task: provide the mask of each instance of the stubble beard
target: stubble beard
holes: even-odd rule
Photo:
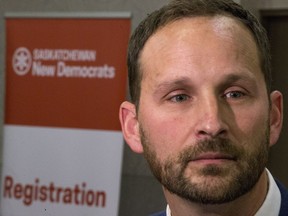
[[[219,138],[201,141],[182,150],[177,156],[169,157],[163,162],[158,160],[156,152],[152,148],[148,137],[142,128],[140,130],[142,143],[144,150],[144,155],[148,163],[153,174],[167,190],[189,201],[204,204],[223,204],[234,200],[250,191],[258,181],[265,168],[268,160],[269,148],[269,127],[268,125],[264,133],[246,145],[251,145],[249,152],[245,151],[243,146],[237,146],[227,139]],[[216,152],[230,155],[234,159],[226,166],[210,164],[189,173],[188,164],[198,155],[207,152]],[[202,181],[195,181],[196,176]]]

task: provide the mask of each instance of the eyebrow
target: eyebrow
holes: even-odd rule
[[[164,91],[168,89],[172,89],[182,87],[187,87],[191,88],[191,80],[190,82],[189,77],[182,77],[178,78],[167,81],[162,82],[157,85],[155,89],[155,94],[157,94],[159,92]]]
[[[249,73],[243,73],[239,74],[235,73],[237,74],[229,74],[221,81],[222,85],[229,84],[239,81],[250,82],[248,83],[254,82],[252,83],[256,82],[256,77]]]
[[[181,77],[167,81],[162,82],[157,85],[155,89],[155,94],[159,93],[160,92],[165,91],[168,89],[174,89],[182,87],[185,88],[189,88],[189,89],[193,88],[193,85],[191,85],[191,82],[189,77],[183,76],[185,77]],[[232,74],[225,75],[223,79],[219,83],[219,85],[228,85],[235,82],[243,80],[245,82],[250,82],[248,83],[254,82],[257,80],[256,79],[252,74],[248,73],[230,73]]]

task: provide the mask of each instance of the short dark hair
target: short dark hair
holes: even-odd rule
[[[271,66],[270,47],[266,32],[255,16],[238,4],[230,0],[172,0],[170,3],[148,15],[146,19],[143,20],[135,30],[132,35],[129,42],[127,59],[130,94],[132,102],[138,107],[141,93],[141,84],[142,76],[139,58],[140,58],[141,52],[146,42],[157,30],[174,21],[184,18],[190,17],[209,16],[213,17],[219,15],[228,16],[241,21],[252,33],[256,43],[257,44],[261,67],[266,84],[267,92],[269,93],[271,89]]]

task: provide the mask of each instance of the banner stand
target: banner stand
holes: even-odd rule
[[[131,14],[126,12],[115,13],[7,13],[5,17],[6,31],[6,84],[4,128],[2,181],[1,190],[1,216],[19,215],[23,216],[40,215],[62,215],[77,216],[81,215],[116,216],[118,212],[123,144],[123,140],[118,115],[120,103],[126,98],[126,53],[128,41],[130,34]]]

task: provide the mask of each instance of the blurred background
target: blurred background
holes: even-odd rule
[[[273,175],[279,179],[288,187],[288,174],[287,170],[288,158],[288,135],[287,131],[288,117],[287,109],[288,105],[288,75],[287,71],[288,65],[288,0],[240,0],[236,1],[252,11],[261,21],[267,30],[272,47],[273,85],[273,89],[279,89],[284,95],[284,126],[279,143],[272,148],[270,159],[269,168]],[[12,12],[23,13],[41,13],[70,12],[85,13],[108,12],[131,12],[131,30],[133,31],[140,21],[148,14],[169,1],[167,0],[147,0],[143,1],[137,0],[0,0],[0,123],[0,145],[2,150],[3,140],[3,128],[5,84],[5,14]],[[119,216],[131,216],[136,215],[141,216],[145,216],[151,213],[165,209],[166,203],[163,196],[161,187],[151,174],[142,155],[137,155],[131,152],[129,148],[125,144],[123,155],[122,173],[119,212]],[[2,167],[2,151],[0,151],[0,167]]]

